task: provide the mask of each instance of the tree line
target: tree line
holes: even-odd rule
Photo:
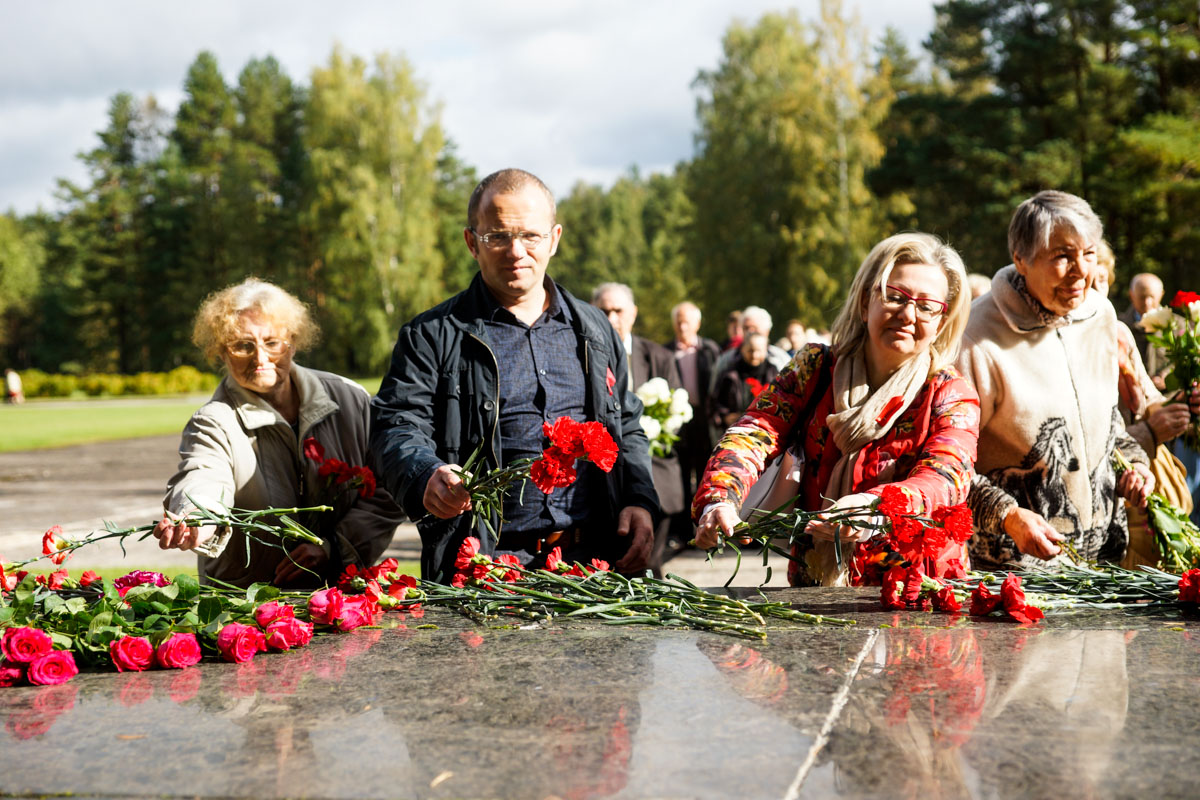
[[[1085,196],[1100,214],[1117,258],[1118,288],[1138,271],[1158,272],[1170,288],[1186,288],[1200,231],[1200,8],[1191,0],[949,0],[935,5],[935,28],[916,55],[893,29],[871,43],[837,0],[824,0],[817,20],[774,13],[727,28],[718,65],[697,75],[695,153],[668,172],[646,176],[632,168],[609,188],[579,183],[558,204],[565,235],[551,274],[584,297],[601,281],[630,283],[640,305],[639,332],[653,339],[670,338],[670,306],[689,298],[705,309],[705,333],[720,338],[726,311],[753,303],[816,327],[830,323],[857,264],[874,242],[903,228],[936,232],[960,250],[969,270],[990,274],[1007,262],[1007,220],[1020,200],[1043,188],[1059,188]],[[381,373],[400,324],[466,285],[476,269],[462,242],[466,200],[480,174],[458,156],[439,121],[438,107],[404,56],[382,54],[369,61],[336,48],[302,85],[270,57],[249,61],[229,86],[212,54],[200,53],[184,77],[184,101],[172,116],[150,97],[116,94],[95,148],[80,155],[89,177],[78,184],[60,181],[61,213],[0,216],[0,346],[4,363],[55,371],[139,372],[199,363],[189,339],[191,316],[205,294],[251,274],[278,282],[312,305],[325,337],[305,362],[356,376]]]

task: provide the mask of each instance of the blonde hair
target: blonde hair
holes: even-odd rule
[[[1104,272],[1107,276],[1110,289],[1116,283],[1115,260],[1115,256],[1113,251],[1107,240],[1102,239],[1097,246],[1097,269]]]
[[[289,341],[294,350],[303,350],[315,343],[319,335],[319,328],[311,318],[307,306],[297,298],[274,284],[251,277],[240,283],[210,294],[201,305],[194,321],[192,339],[207,359],[215,363],[221,362],[224,349],[236,336],[241,326],[241,314],[253,312],[279,329]]]
[[[888,238],[875,245],[859,268],[844,304],[832,328],[832,348],[836,358],[851,355],[865,344],[867,329],[865,318],[871,291],[883,293],[893,268],[905,264],[926,264],[941,268],[948,282],[947,308],[939,332],[930,346],[931,373],[951,364],[957,357],[960,341],[968,319],[971,298],[967,286],[966,270],[958,253],[935,236],[919,232],[905,232]]]

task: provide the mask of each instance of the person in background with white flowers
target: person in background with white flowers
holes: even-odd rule
[[[638,312],[632,290],[627,284],[607,282],[595,287],[591,303],[604,313],[623,342],[628,358],[630,388],[637,392],[652,379],[661,379],[671,391],[682,388],[682,381],[673,354],[663,346],[632,333]],[[655,454],[652,447],[652,480],[658,495],[662,514],[656,522],[654,540],[649,566],[657,577],[662,577],[662,564],[677,552],[667,544],[673,518],[683,514],[685,510],[681,469],[679,459],[673,448],[667,454]],[[643,413],[642,426],[652,444],[660,433],[658,421]]]

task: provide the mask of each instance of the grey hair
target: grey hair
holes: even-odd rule
[[[702,319],[702,313],[699,307],[693,302],[685,300],[673,306],[670,312],[671,319],[674,320],[680,310],[687,309],[693,309]]]
[[[742,310],[742,319],[743,327],[747,317],[755,316],[765,320],[767,329],[770,330],[773,326],[772,318],[769,312],[765,308],[753,305],[747,307]]]
[[[608,292],[616,292],[624,295],[631,306],[636,305],[632,289],[627,284],[616,282],[606,282],[599,285],[593,290],[591,303],[595,304],[598,303],[601,297]]]
[[[1055,190],[1045,190],[1024,201],[1013,214],[1008,231],[1008,245],[1010,256],[1026,261],[1031,261],[1041,249],[1048,247],[1050,238],[1056,229],[1066,227],[1088,242],[1099,243],[1103,236],[1103,224],[1086,200],[1075,195]]]

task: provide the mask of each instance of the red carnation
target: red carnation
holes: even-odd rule
[[[522,575],[520,568],[521,564],[518,558],[512,554],[502,554],[496,558],[496,564],[518,568],[503,570],[499,578],[506,582],[515,582],[521,579]]]
[[[69,555],[70,551],[63,552],[63,549],[69,546],[69,542],[62,538],[62,528],[56,524],[45,532],[42,543],[43,555],[49,556],[50,561],[56,565],[61,565]]]
[[[561,416],[552,423],[543,423],[543,433],[550,442],[550,446],[563,454],[562,460],[568,463],[572,463],[577,459],[587,456],[583,438],[584,428],[582,424],[577,422],[568,416]]]
[[[611,471],[617,459],[618,449],[614,440],[602,423],[593,421],[583,424],[583,439],[587,459],[605,472]]]
[[[1000,607],[1001,599],[999,595],[993,595],[981,580],[972,592],[971,596],[969,613],[974,616],[986,616],[992,613],[996,608]]]
[[[457,571],[462,572],[468,570],[475,556],[479,552],[480,544],[480,540],[475,537],[466,537],[460,546],[455,561],[455,567]]]
[[[69,575],[67,569],[61,569],[53,572],[48,575],[39,575],[35,577],[35,582],[52,590],[57,590],[62,588]]]
[[[1200,569],[1193,568],[1184,572],[1179,581],[1179,603],[1200,603]]]
[[[1182,290],[1177,292],[1170,305],[1174,308],[1178,309],[1196,302],[1200,301],[1200,295],[1195,292]]]
[[[559,572],[561,567],[567,566],[561,561],[562,552],[561,547],[556,546],[547,555],[544,569],[550,572]]]
[[[944,506],[935,510],[932,516],[935,521],[941,524],[950,538],[954,541],[964,543],[970,539],[974,532],[972,514],[969,508],[964,504],[953,506]]]
[[[376,479],[370,468],[364,466],[355,468],[356,475],[360,480],[362,484],[359,489],[359,496],[366,498],[370,498],[375,494],[377,486]]]
[[[79,580],[79,585],[82,587],[86,587],[101,580],[101,578],[98,574],[91,570],[86,570],[81,576]]]
[[[1028,623],[1044,618],[1044,613],[1038,608],[1026,603],[1025,595],[1021,585],[1021,578],[1009,572],[1002,585],[1000,595],[1004,609],[1009,616],[1022,623]]]
[[[562,453],[552,446],[545,451],[542,457],[532,463],[530,471],[530,479],[544,494],[551,494],[555,489],[572,485],[577,475],[574,466],[569,462],[564,462],[561,458]]]
[[[933,605],[935,609],[941,611],[958,612],[961,608],[961,603],[949,585],[943,583],[942,588],[932,593]]]
[[[324,447],[313,437],[309,437],[304,440],[303,447],[303,453],[305,457],[320,464],[324,461],[325,455]]]
[[[607,561],[596,558],[591,558],[589,565],[591,569],[597,572],[605,572],[610,570],[611,566]]]
[[[907,572],[904,567],[896,566],[888,570],[884,575],[881,586],[881,603],[884,609],[895,610],[904,608],[905,577]]]

